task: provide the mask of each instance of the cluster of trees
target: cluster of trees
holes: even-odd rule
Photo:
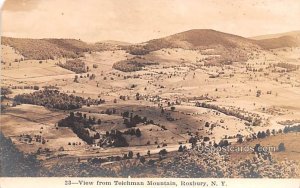
[[[58,121],[58,126],[61,127],[67,127],[71,128],[74,133],[80,138],[86,142],[86,143],[91,144],[93,143],[94,136],[92,136],[91,137],[90,132],[89,128],[90,130],[93,124],[94,126],[96,123],[101,124],[101,120],[99,118],[97,122],[96,119],[97,118],[89,116],[88,119],[86,115],[79,112],[75,113],[74,112],[70,112],[70,115],[65,118]]]
[[[103,139],[100,139],[100,146],[106,146],[111,147],[109,146],[120,147],[125,147],[129,146],[129,145],[126,140],[124,136],[123,137],[123,133],[118,130],[111,130],[109,133],[107,130],[105,137],[104,135]]]
[[[113,64],[113,68],[117,70],[119,70],[125,72],[132,72],[142,70],[142,68],[148,65],[155,65],[159,64],[156,62],[152,62],[145,59],[141,57],[138,56],[130,59],[120,61]]]
[[[111,108],[113,109],[106,109],[105,111],[101,111],[101,114],[105,114],[109,115],[116,114],[116,112],[117,112],[115,108]]]
[[[300,132],[300,124],[292,126],[285,126],[284,130],[283,128],[283,133],[296,132]]]
[[[72,71],[78,74],[83,73],[84,73],[88,72],[88,68],[89,69],[81,59],[76,59],[72,60],[67,60],[66,63],[62,64],[64,63],[59,62],[57,65],[61,67]]]
[[[34,135],[33,139],[32,136],[27,134],[26,135],[22,134],[24,135],[20,135],[19,141],[25,141],[29,143],[31,143],[33,141],[38,142],[44,144],[50,140],[47,140],[43,137],[40,135]]]
[[[215,110],[230,116],[233,116],[246,121],[251,122],[253,126],[259,126],[261,123],[261,118],[257,117],[252,117],[255,115],[247,116],[245,115],[238,110],[235,110],[227,109],[224,107],[220,107],[216,105],[212,104],[210,104],[203,102],[197,102],[196,105],[198,107],[207,108]]]
[[[187,150],[187,147],[185,146],[180,145],[178,149],[178,152],[183,152]]]
[[[153,121],[151,120],[147,120],[147,117],[142,117],[138,115],[133,116],[133,113],[129,113],[129,111],[126,111],[122,113],[123,118],[124,120],[124,124],[125,124],[127,128],[136,127],[136,125],[140,123],[153,124]]]
[[[291,132],[300,132],[300,123],[299,125],[291,126],[286,126],[282,129],[280,129],[279,128],[278,133],[286,133],[284,134]],[[277,134],[275,133],[277,132],[273,129],[271,132],[268,128],[266,131],[260,131],[256,134],[256,138],[265,138],[269,136]]]
[[[39,90],[39,86],[35,86],[37,85],[33,86],[13,86],[10,88],[15,89],[26,89]]]
[[[291,132],[300,132],[300,124],[298,125],[290,126],[286,126],[282,129],[279,129],[277,132],[274,128],[273,130],[268,129],[265,131],[259,131],[258,133],[254,133],[251,135],[252,136],[245,139],[248,141],[249,141],[253,139],[262,139],[270,136],[273,135],[285,133],[285,134]],[[242,143],[244,140],[243,141],[243,136],[239,135],[237,135],[237,141],[238,143]]]
[[[120,95],[119,98],[120,99],[124,101],[127,99],[128,101],[130,99],[129,96]]]
[[[274,66],[280,67],[286,69],[286,72],[289,72],[298,70],[300,67],[299,65],[297,65],[286,63],[278,63]]]
[[[117,70],[119,70],[125,72],[132,72],[142,70],[142,68],[145,66],[142,64],[135,62],[137,61],[132,61],[124,60],[122,61],[120,61],[113,64],[113,68]]]
[[[134,159],[134,154],[132,151],[127,151],[129,152],[122,155],[124,156],[111,156],[103,158],[94,158],[88,159],[88,163],[93,164],[99,164],[107,162],[118,161],[129,159]],[[135,156],[136,154],[136,159],[140,161],[141,163],[145,163],[146,161],[144,156],[143,155],[142,157],[140,153],[136,153]],[[150,152],[149,149],[148,152]]]
[[[97,124],[101,124],[101,120],[100,119],[96,120],[96,119],[97,118],[89,116],[87,119],[87,115],[80,112],[70,112],[70,115],[63,119],[58,122],[58,126],[61,127],[67,127],[71,128],[76,135],[83,140],[88,144],[93,144],[95,141],[95,139],[100,139],[99,142],[100,146],[104,146],[111,147],[111,146],[118,147],[124,147],[128,146],[127,140],[123,137],[123,133],[119,131],[120,130],[115,130],[107,131],[105,135],[101,135],[98,133],[91,135],[90,132],[96,129],[93,129],[93,125]],[[141,134],[140,130],[135,130],[135,133],[137,136]],[[128,133],[131,133],[130,130]]]
[[[92,98],[85,99],[81,97],[73,95],[69,95],[64,93],[59,93],[61,92],[57,90],[53,90],[45,89],[46,90],[41,90],[26,94],[20,94],[15,96],[14,101],[17,103],[21,103],[38,105],[47,107],[48,108],[53,108],[63,110],[68,110],[77,109],[82,107],[82,105],[98,105],[103,103],[106,101],[99,99],[90,99]]]
[[[70,112],[69,116],[63,119],[58,122],[58,126],[65,127],[70,127],[75,122],[77,122],[83,125],[83,127],[87,128],[91,128],[91,126],[97,124],[101,124],[101,119],[98,119],[98,120],[94,117],[90,116],[89,115],[87,119],[87,115],[80,112],[75,112],[77,113],[71,112]]]
[[[81,76],[75,75],[74,80],[74,82],[78,83],[79,82],[79,78],[90,78],[88,79],[93,80],[97,77],[96,76],[95,74],[89,74],[88,72],[86,76],[80,75]],[[97,82],[97,86],[98,88],[98,84]]]
[[[3,101],[6,97],[7,99],[7,95],[12,94],[12,92],[10,88],[6,87],[1,87],[1,101]]]
[[[147,49],[143,46],[139,45],[132,45],[127,47],[126,52],[131,54],[134,55],[145,55],[149,53],[151,51]]]
[[[136,128],[131,128],[127,130],[122,133],[130,135],[136,135],[134,136],[140,137],[141,136],[141,132],[139,128],[135,129]]]

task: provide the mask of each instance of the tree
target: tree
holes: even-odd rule
[[[260,97],[262,92],[260,91],[262,90],[257,90],[256,97]]]
[[[178,149],[178,152],[183,152],[183,148],[181,144]]]
[[[75,75],[74,82],[78,83],[78,75]]]
[[[137,131],[135,133],[137,137],[140,137],[141,136],[141,132],[139,128],[135,130]]]
[[[228,140],[222,140],[219,142],[219,146],[222,147],[227,147],[229,144]]]
[[[136,155],[138,160],[141,156],[140,155],[140,154],[141,153],[137,153]]]
[[[138,93],[136,93],[136,100],[140,100],[140,94]]]
[[[167,154],[168,153],[166,149],[163,149],[159,151],[159,155],[162,155],[163,156]]]
[[[241,137],[240,136],[237,140],[237,143],[242,143],[243,142],[243,138]]]
[[[257,134],[257,138],[262,138],[262,133],[259,131]]]
[[[209,122],[206,122],[205,125],[205,127],[209,127],[210,126]]]
[[[197,138],[196,137],[192,137],[189,139],[189,143],[192,143],[192,148],[194,148],[195,147],[197,142]]]
[[[128,158],[131,159],[133,158],[133,153],[134,152],[130,151],[128,153]]]
[[[142,156],[141,155],[140,160],[141,163],[145,163],[145,161],[146,161],[144,156]]]
[[[100,139],[100,134],[98,132],[94,135],[94,139]]]
[[[289,131],[289,127],[285,126],[283,130],[283,133],[288,133]]]
[[[254,152],[259,153],[260,152],[259,149],[261,146],[260,144],[256,144],[254,148]]]
[[[275,135],[276,133],[275,129],[272,129],[272,134]]]
[[[284,143],[280,143],[278,146],[278,151],[280,152],[284,152],[286,149]]]

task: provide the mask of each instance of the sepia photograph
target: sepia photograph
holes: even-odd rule
[[[1,103],[0,126],[0,178],[23,177],[76,177],[97,178],[92,183],[97,186],[118,186],[214,187],[227,185],[219,178],[232,179],[296,179],[299,188],[300,168],[300,5],[299,0],[103,0],[7,0],[2,2],[1,13]],[[63,179],[63,185],[90,185],[87,181]],[[214,178],[215,181],[201,181],[201,178]]]

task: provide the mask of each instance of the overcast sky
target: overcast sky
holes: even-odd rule
[[[2,34],[6,36],[36,38],[75,38],[90,42],[106,40],[115,40],[131,42],[141,42],[192,29],[213,29],[239,35],[246,37],[291,31],[296,30],[300,30],[300,0],[187,0],[77,0],[7,0],[2,9]]]

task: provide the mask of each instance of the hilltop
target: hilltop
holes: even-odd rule
[[[141,55],[146,54],[152,51],[156,51],[165,48],[177,48],[190,49],[217,48],[226,49],[249,48],[260,48],[253,40],[249,39],[239,36],[221,32],[209,29],[195,29],[179,33],[165,37],[148,41],[139,45],[131,46],[128,49],[129,52],[135,55]]]
[[[232,48],[246,46],[254,46],[256,45],[252,43],[252,41],[246,38],[239,36],[221,32],[209,29],[193,29],[195,30],[191,30],[179,33],[163,38],[159,39],[155,39],[148,42],[147,45],[151,46],[152,45],[160,45],[161,42],[162,46],[165,43],[169,43],[169,45],[174,47],[189,48],[197,48],[203,46],[213,46],[220,45],[227,48]]]

